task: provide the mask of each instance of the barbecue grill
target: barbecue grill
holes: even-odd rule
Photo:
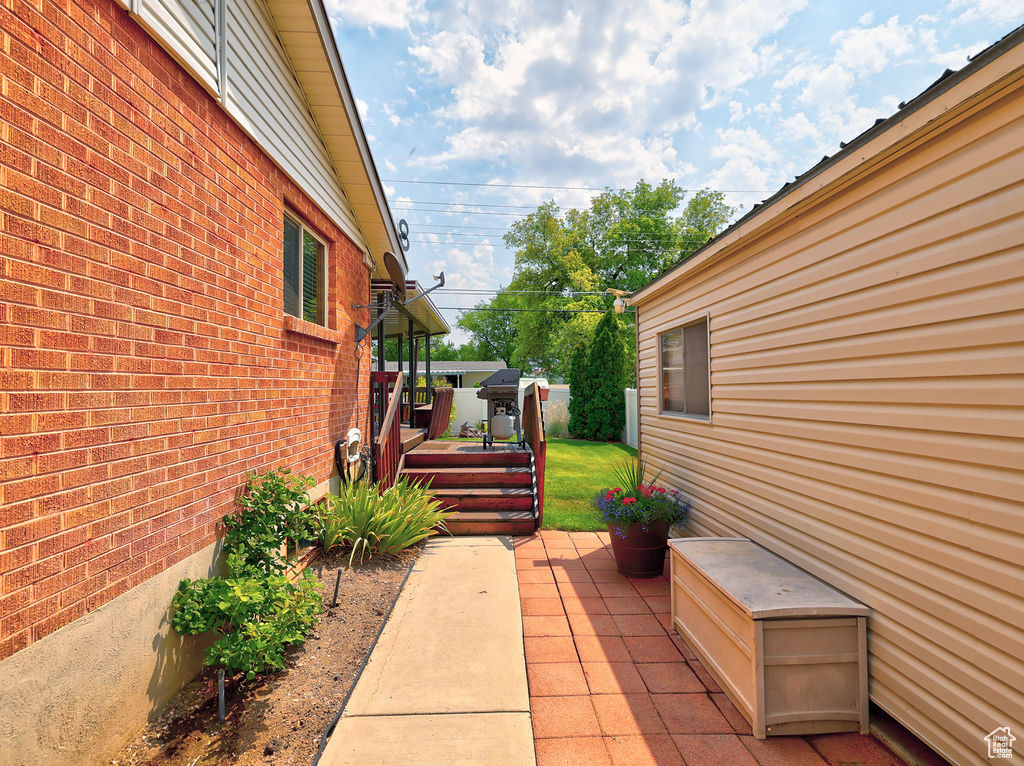
[[[520,370],[515,368],[507,368],[496,372],[482,382],[476,397],[488,401],[487,429],[482,440],[485,449],[494,442],[495,438],[506,439],[515,434],[519,443],[524,444],[521,431],[520,412],[518,405]]]

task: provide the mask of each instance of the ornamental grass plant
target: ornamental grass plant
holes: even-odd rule
[[[328,495],[313,523],[325,553],[338,546],[350,546],[349,565],[378,553],[397,553],[441,531],[447,532],[444,521],[452,513],[441,510],[440,504],[424,485],[402,478],[391,487],[381,491],[377,485],[366,482],[345,485],[337,496]]]

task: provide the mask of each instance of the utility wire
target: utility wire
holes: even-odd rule
[[[521,294],[550,295],[570,297],[576,295],[610,295],[605,291],[567,291],[569,292],[554,290],[499,290],[477,289],[439,288],[435,292],[442,293],[465,294],[497,294],[501,295],[512,294]]]
[[[473,311],[506,312],[531,312],[554,313],[605,313],[606,309],[569,309],[547,308],[505,308],[475,307],[452,307],[438,306],[437,309],[442,310]]]
[[[453,181],[444,181],[401,179],[380,179],[386,183],[401,183],[425,185],[456,186],[503,188],[546,189],[588,191],[604,192],[608,189],[619,191],[626,191],[627,187],[603,187],[563,186],[528,184],[492,183]],[[775,190],[731,189],[716,189],[712,191],[727,193],[768,193]],[[701,191],[703,189],[680,189],[686,193]]]

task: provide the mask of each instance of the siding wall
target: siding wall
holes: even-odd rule
[[[985,763],[985,734],[1002,725],[1017,733],[1017,757],[1024,757],[1024,246],[1024,101],[1019,70],[1015,82],[954,124],[918,136],[911,148],[860,175],[795,218],[753,237],[741,250],[702,270],[684,271],[668,288],[642,297],[639,306],[641,449],[646,458],[693,500],[692,530],[695,534],[748,536],[870,606],[870,696],[949,759],[961,763]],[[710,316],[712,419],[710,423],[659,413],[658,334],[706,311]]]
[[[332,160],[310,111],[263,0],[226,0],[224,77],[224,91],[219,93],[216,39],[215,0],[115,0],[123,7],[132,9],[140,23],[150,31],[161,45],[197,77],[202,85],[219,100],[224,109],[280,168],[355,242],[365,251],[366,244]]]
[[[139,21],[170,47],[178,58],[194,73],[198,76],[206,88],[213,92],[217,90],[217,81],[215,0],[146,0],[137,4]]]

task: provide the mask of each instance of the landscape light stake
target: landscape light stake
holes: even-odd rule
[[[337,575],[331,607],[338,607],[338,596],[341,576],[342,572],[340,568],[338,569]]]
[[[225,719],[225,670],[222,668],[218,670],[218,706],[219,722],[223,723]]]

